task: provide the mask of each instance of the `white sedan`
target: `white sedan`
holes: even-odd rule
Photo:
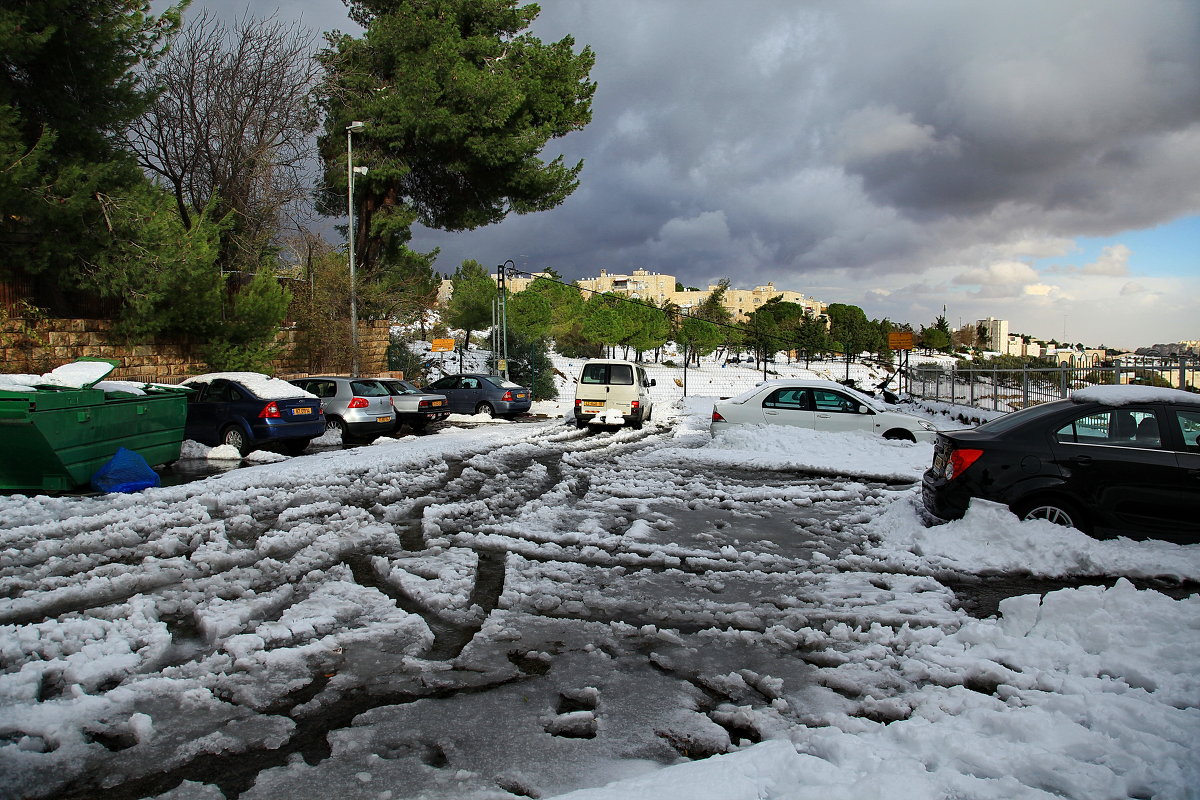
[[[928,422],[900,412],[891,411],[881,402],[867,395],[832,381],[776,379],[764,382],[738,396],[715,403],[712,415],[712,430],[714,434],[733,424],[772,424],[807,428],[822,431],[853,431],[877,434],[886,438],[913,441],[934,442],[937,430]]]

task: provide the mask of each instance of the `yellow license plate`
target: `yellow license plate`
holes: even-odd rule
[[[443,406],[445,402],[446,401],[432,401],[430,406],[438,407]]]
[[[604,407],[604,401],[583,401],[583,406],[588,407]]]
[[[293,415],[308,415],[312,413],[312,409],[308,407],[299,407],[292,409]]]
[[[525,399],[527,395],[524,393],[520,393],[516,395],[517,400],[518,399]]]
[[[377,418],[377,421],[381,423],[387,423],[392,421],[392,416],[384,416]]]

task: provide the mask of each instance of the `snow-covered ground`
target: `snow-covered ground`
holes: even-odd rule
[[[589,432],[564,424],[575,362],[561,361],[563,398],[536,408],[546,419],[518,424],[457,417],[433,434],[263,461],[190,483],[122,496],[0,499],[0,797],[339,798],[721,798],[1196,798],[1200,789],[1200,595],[1177,599],[1143,586],[1189,586],[1200,578],[1200,545],[1094,539],[1041,522],[1020,523],[1003,508],[981,504],[958,522],[927,529],[920,520],[917,480],[931,459],[930,445],[760,427],[709,435],[711,400],[749,387],[762,373],[733,366],[691,371],[684,399],[677,370],[652,366],[659,406],[643,431]],[[994,616],[968,614],[955,586],[1056,579],[1076,587],[1006,598]]]

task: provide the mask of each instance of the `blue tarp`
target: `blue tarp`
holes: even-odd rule
[[[131,493],[160,485],[161,479],[140,454],[121,446],[111,460],[91,476],[91,485],[95,490],[103,492]]]

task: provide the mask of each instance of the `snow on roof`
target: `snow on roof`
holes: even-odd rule
[[[1097,402],[1112,406],[1142,403],[1168,402],[1200,405],[1200,394],[1169,388],[1138,385],[1099,385],[1085,388],[1074,392],[1070,398],[1075,402]]]
[[[215,372],[187,378],[181,385],[190,385],[198,383],[209,383],[216,379],[224,379],[237,382],[252,392],[258,397],[265,400],[272,400],[301,397],[316,397],[309,392],[286,381],[259,373],[249,372]]]

